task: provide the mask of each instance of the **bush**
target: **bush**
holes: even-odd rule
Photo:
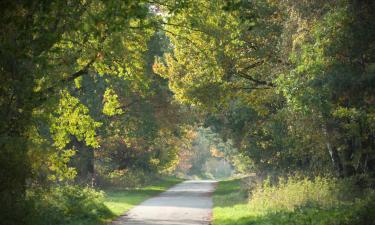
[[[297,207],[292,211],[280,210],[271,212],[267,211],[256,219],[256,224],[288,224],[321,225],[375,225],[375,197],[373,194],[372,196],[364,199],[358,200],[349,204],[341,204],[335,207],[326,208],[322,208],[318,205],[308,204]]]
[[[130,188],[139,187],[147,184],[152,182],[157,174],[153,174],[147,173],[141,170],[115,170],[110,172],[104,173],[100,173],[100,174],[97,180],[97,184],[102,187],[121,187],[121,188],[125,187]]]
[[[299,206],[307,204],[311,204],[318,203],[320,206],[329,207],[333,206],[338,203],[338,183],[336,179],[322,178],[318,177],[313,180],[293,178],[291,177],[286,180],[280,179],[278,185],[271,185],[269,180],[267,180],[259,187],[252,192],[252,198],[249,204],[255,208],[268,208],[277,210],[282,209],[292,210]]]
[[[352,180],[344,180],[318,177],[314,179],[307,179],[289,178],[286,180],[280,180],[277,185],[270,185],[269,179],[251,193],[252,195],[249,205],[249,210],[253,210],[257,212],[258,217],[256,220],[258,224],[297,224],[320,225],[371,225],[375,224],[375,193],[369,190],[360,192]]]
[[[28,196],[28,201],[30,210],[29,223],[35,225],[66,224],[73,224],[79,221],[100,221],[111,217],[112,215],[110,211],[103,203],[103,192],[99,192],[87,187],[83,188],[79,186],[71,186],[68,185],[64,186],[53,188],[47,192],[40,190],[29,191]]]

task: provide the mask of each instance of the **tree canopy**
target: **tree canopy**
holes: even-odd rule
[[[146,0],[12,1],[1,1],[0,38],[0,199],[2,206],[1,220],[8,224],[27,224],[27,190],[75,183],[100,185],[134,179],[139,174],[203,172],[203,160],[212,159],[207,168],[220,166],[216,160],[225,159],[237,172],[267,174],[303,174],[308,176],[325,175],[341,177],[357,177],[364,184],[375,177],[375,4],[371,1],[349,0],[322,1],[226,0]]]

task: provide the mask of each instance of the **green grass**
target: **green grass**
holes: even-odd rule
[[[172,186],[182,181],[182,179],[174,178],[164,178],[160,180],[151,185],[139,188],[129,189],[111,189],[105,190],[105,194],[106,192],[104,203],[116,217],[123,214],[131,208],[139,204],[147,199],[151,197],[159,194],[163,192]]]
[[[163,178],[156,181],[152,184],[144,187],[136,188],[113,188],[104,190],[105,195],[104,200],[104,205],[109,209],[110,213],[102,216],[99,215],[95,220],[87,218],[88,219],[83,218],[73,221],[72,221],[66,225],[100,225],[105,224],[119,216],[124,214],[125,212],[149,198],[159,194],[163,192],[172,186],[179,183],[184,180],[178,178],[169,177]]]
[[[241,183],[241,179],[236,179],[219,182],[218,187],[214,193],[213,198],[214,203],[213,216],[213,225],[277,225],[281,224],[302,225],[375,225],[375,194],[371,191],[361,196],[352,193],[354,191],[340,190],[344,187],[346,188],[351,185],[338,180],[322,179],[318,179],[312,181],[292,179],[277,186],[264,186],[261,189],[257,189],[253,192],[251,201],[247,200],[246,191],[240,189]],[[342,198],[342,194],[346,194],[345,198]]]
[[[247,223],[253,215],[248,207],[247,200],[247,196],[246,192],[240,189],[241,179],[234,179],[232,180],[220,181],[216,190],[213,195],[214,208],[213,209],[213,225],[232,225],[247,224]]]

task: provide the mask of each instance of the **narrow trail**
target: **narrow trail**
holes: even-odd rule
[[[112,225],[206,225],[210,224],[212,212],[212,207],[213,205],[211,196],[216,186],[216,181],[200,180],[196,180],[192,181],[185,181],[171,188],[158,196],[152,198],[145,201],[141,204],[128,211],[125,215],[110,224]]]

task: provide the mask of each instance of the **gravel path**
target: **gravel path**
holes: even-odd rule
[[[195,181],[185,181],[175,186],[158,196],[147,200],[130,210],[123,216],[110,224],[113,225],[206,225],[210,224],[212,209],[212,200],[211,195],[215,188],[217,182],[213,181],[198,180],[200,181],[193,180]]]

